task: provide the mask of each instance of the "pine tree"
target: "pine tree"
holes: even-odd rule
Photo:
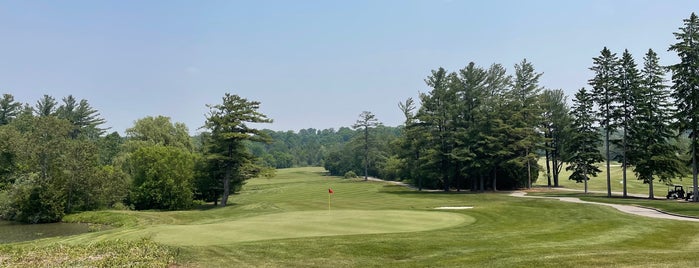
[[[564,142],[567,138],[571,121],[569,108],[566,103],[566,97],[563,90],[558,89],[556,90],[544,90],[541,96],[541,100],[543,111],[543,118],[542,122],[546,144],[545,149],[548,186],[559,187],[559,175],[564,163],[563,158]],[[553,166],[553,172],[551,172],[550,162]],[[550,176],[553,175],[553,184]]]
[[[2,99],[0,99],[0,126],[8,124],[15,118],[18,116],[22,108],[22,104],[14,100],[14,96],[10,94],[3,94]]]
[[[610,151],[610,134],[613,129],[613,113],[615,106],[616,95],[618,91],[617,79],[618,75],[618,60],[615,53],[604,47],[599,57],[593,58],[593,67],[589,68],[595,73],[595,77],[589,80],[589,83],[592,87],[592,98],[598,107],[597,117],[602,125],[605,135],[604,139],[606,159],[607,183],[607,196],[611,198]]]
[[[255,158],[249,151],[245,145],[245,141],[260,142],[269,142],[270,138],[265,132],[249,127],[247,123],[269,123],[273,121],[258,111],[260,102],[248,100],[239,96],[226,93],[221,104],[206,106],[210,109],[204,127],[212,132],[206,142],[207,151],[205,155],[209,161],[210,170],[215,179],[221,179],[223,192],[220,206],[226,206],[231,190],[239,189],[244,181],[257,175],[262,170],[255,164]]]
[[[597,148],[599,142],[598,133],[594,126],[595,120],[595,115],[593,111],[594,102],[592,95],[582,88],[575,95],[574,103],[571,112],[573,119],[573,130],[569,146],[570,153],[567,161],[570,165],[565,169],[573,171],[568,179],[585,183],[585,191],[587,194],[587,182],[590,176],[596,176],[601,170],[595,165],[604,159]]]
[[[442,187],[445,191],[449,191],[451,178],[448,172],[451,151],[449,147],[451,136],[449,131],[451,102],[455,99],[449,89],[449,76],[444,68],[440,68],[437,70],[433,70],[432,75],[425,80],[426,84],[433,89],[428,93],[424,93],[420,95],[420,100],[422,104],[416,115],[417,123],[417,127],[423,130],[423,143],[425,147],[425,153],[420,155],[420,159],[422,170],[428,172],[425,174],[438,179]]]
[[[627,197],[627,166],[628,138],[628,132],[629,126],[634,120],[634,110],[633,95],[640,90],[641,79],[637,69],[637,65],[628,50],[625,50],[619,62],[618,83],[618,92],[616,96],[619,107],[612,112],[618,126],[622,129],[622,135],[621,146],[622,150],[621,161],[622,171],[623,197]]]
[[[675,116],[678,122],[680,131],[684,132],[688,131],[691,139],[691,149],[693,185],[693,195],[694,201],[699,201],[698,173],[697,168],[697,135],[699,135],[699,24],[699,19],[696,14],[692,13],[689,18],[683,20],[684,24],[674,35],[678,42],[670,46],[669,51],[675,51],[680,59],[680,62],[669,67],[672,72],[673,90],[672,97],[676,100],[677,112]]]
[[[542,73],[536,73],[532,64],[525,59],[515,66],[515,75],[512,89],[510,92],[510,107],[512,108],[513,114],[509,122],[512,127],[512,133],[513,142],[510,147],[520,155],[516,158],[511,160],[511,163],[523,164],[522,166],[526,168],[526,174],[527,187],[531,188],[533,178],[539,177],[535,174],[532,174],[532,166],[536,166],[536,156],[535,151],[543,147],[543,138],[537,129],[541,124],[541,108],[539,104],[539,95],[542,89],[538,83]]]
[[[352,127],[356,129],[362,130],[363,134],[363,154],[364,176],[365,180],[368,180],[369,153],[370,140],[369,139],[370,135],[369,130],[382,124],[376,119],[375,115],[368,111],[363,111],[359,117],[360,117]]]
[[[664,82],[665,71],[659,64],[659,60],[655,51],[649,50],[644,58],[644,66],[641,73],[642,83],[632,93],[631,105],[635,108],[633,112],[633,119],[629,125],[628,141],[629,147],[628,154],[629,164],[634,166],[634,171],[638,179],[649,185],[649,198],[654,198],[653,184],[656,177],[663,182],[670,182],[672,178],[681,174],[682,164],[676,155],[679,150],[677,146],[670,141],[675,137],[670,125],[672,113],[669,98],[670,92]]]

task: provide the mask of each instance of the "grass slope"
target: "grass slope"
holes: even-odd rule
[[[699,224],[647,218],[619,213],[612,208],[595,205],[565,203],[557,201],[509,197],[503,193],[478,194],[417,192],[398,186],[323,176],[320,168],[282,169],[275,178],[250,180],[241,193],[230,198],[235,203],[228,207],[203,210],[170,212],[124,212],[120,211],[90,212],[69,216],[70,220],[106,221],[111,218],[124,226],[101,232],[0,247],[0,259],[10,259],[21,262],[7,247],[49,249],[58,245],[69,247],[114,241],[141,241],[143,236],[169,244],[163,248],[176,257],[177,265],[188,267],[379,267],[390,266],[413,267],[640,267],[699,266]],[[342,219],[322,221],[322,214],[327,211],[327,187],[334,189],[332,212],[343,213]],[[439,227],[431,222],[427,228],[418,228],[425,221],[441,220],[445,215],[461,219],[462,223],[449,223]],[[380,233],[355,234],[350,231],[370,221]],[[474,206],[472,210],[437,212],[433,208],[442,206]],[[252,236],[264,236],[264,239],[241,240],[239,230],[229,230],[225,228],[243,228]],[[308,232],[302,237],[278,236],[272,232],[288,233],[288,228]],[[190,239],[213,242],[205,245],[191,244]],[[401,222],[381,223],[385,218],[401,218]],[[327,228],[326,233],[312,233],[316,227]],[[353,222],[352,213],[359,213],[364,217]],[[400,229],[380,230],[392,225],[400,225]],[[128,254],[119,258],[131,258]]]
[[[627,193],[648,196],[649,189],[648,185],[637,179],[633,171],[633,167],[627,168]],[[612,162],[610,168],[611,187],[615,197],[620,195],[623,190],[622,169],[620,164],[616,162]],[[591,177],[588,183],[589,191],[601,191],[606,193],[607,189],[606,178],[606,163],[599,163],[600,172],[597,177]],[[567,188],[580,190],[584,190],[584,184],[569,180],[570,171],[565,170],[565,165],[560,175],[559,180],[559,185]],[[539,164],[541,168],[539,176],[534,186],[542,187],[547,186],[547,180],[544,159],[540,159]],[[667,193],[668,187],[663,183],[656,182],[654,184],[654,189],[655,197],[664,197]],[[687,189],[692,186],[691,177],[674,179],[672,183],[676,185],[682,185]]]

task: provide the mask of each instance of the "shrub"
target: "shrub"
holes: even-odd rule
[[[344,178],[349,179],[353,178],[357,178],[358,177],[355,172],[351,171],[349,171],[344,174]]]

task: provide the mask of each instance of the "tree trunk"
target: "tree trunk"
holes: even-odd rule
[[[484,178],[481,174],[479,181],[479,190],[480,192],[484,192]]]
[[[557,152],[553,157],[552,161],[553,163],[554,171],[553,173],[554,187],[559,187],[559,176],[562,169],[563,161],[558,162],[560,161],[557,158]]]
[[[546,145],[547,149],[545,151],[546,164],[547,184],[549,188],[552,186],[551,174],[550,163],[549,165],[550,157],[550,152],[548,148],[550,144],[547,143]]]
[[[607,197],[612,197],[611,188],[611,184],[610,163],[610,149],[609,138],[610,134],[608,128],[608,123],[607,121],[605,128],[605,139],[606,159],[606,165],[607,193]]]
[[[230,179],[232,172],[232,164],[233,166],[232,159],[232,145],[228,144],[228,154],[229,158],[225,173],[223,180],[223,192],[221,201],[220,206],[224,208],[227,204],[228,198],[230,194]]]
[[[695,127],[693,134],[692,132],[692,157],[693,179],[693,199],[695,202],[699,201],[699,197],[698,178],[697,164],[696,153],[696,147],[697,137],[696,139],[697,131]]]
[[[627,134],[626,126],[624,126],[623,135],[623,140],[622,161],[622,173],[623,193],[623,198],[627,198],[628,197],[627,192],[627,182],[626,165],[626,161],[627,141]]]
[[[528,157],[528,151],[529,149],[527,147],[526,152],[527,169],[528,175],[528,189],[530,189],[532,188],[531,171],[531,166],[530,159]]]
[[[651,179],[649,183],[649,199],[654,199],[654,190],[653,179],[651,175]]]
[[[364,164],[364,173],[365,181],[369,180],[368,179],[368,126],[365,126],[365,145]]]
[[[493,171],[493,191],[497,191],[497,171],[495,168]]]

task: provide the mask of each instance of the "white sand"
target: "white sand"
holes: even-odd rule
[[[474,207],[468,206],[462,206],[458,207],[438,207],[434,209],[447,210],[460,210],[467,209],[471,209]]]

